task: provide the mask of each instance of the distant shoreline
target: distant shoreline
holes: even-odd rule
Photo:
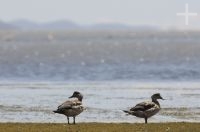
[[[75,125],[69,125],[62,123],[0,123],[0,128],[1,132],[11,132],[16,131],[25,132],[29,131],[30,132],[35,132],[39,131],[46,132],[52,131],[51,132],[57,131],[62,132],[68,131],[73,132],[77,131],[84,132],[98,132],[105,131],[103,132],[118,131],[124,131],[128,132],[135,131],[141,131],[156,132],[154,131],[165,132],[169,131],[177,132],[181,131],[188,132],[198,132],[200,129],[200,123],[186,123],[180,122],[182,123],[177,123],[173,122],[175,123],[148,123],[150,124],[137,123],[131,124],[133,123],[78,123]]]

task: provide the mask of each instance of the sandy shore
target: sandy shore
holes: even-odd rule
[[[158,123],[142,124],[134,123],[136,124],[124,123],[81,123],[74,125],[69,125],[61,123],[0,123],[0,128],[1,132],[134,132],[132,131],[139,132],[199,132],[200,128],[200,123]]]

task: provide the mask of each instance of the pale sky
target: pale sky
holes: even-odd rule
[[[38,22],[46,22],[60,20],[71,20],[79,24],[88,24],[108,22],[118,22],[131,25],[152,25],[164,27],[178,27],[185,26],[185,17],[176,16],[176,13],[181,12],[185,12],[185,3],[189,3],[189,11],[198,13],[198,17],[189,17],[189,26],[195,26],[200,27],[200,0],[0,0],[0,20],[5,21],[10,21],[18,19],[25,19],[32,20]]]

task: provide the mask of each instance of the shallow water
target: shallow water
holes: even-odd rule
[[[0,101],[0,122],[66,122],[66,117],[62,115],[54,114],[52,111],[56,109],[58,105],[64,101],[76,90],[83,92],[84,98],[83,103],[86,108],[86,111],[79,115],[76,122],[143,122],[143,120],[132,116],[128,116],[121,111],[127,109],[144,100],[148,100],[150,96],[154,93],[159,92],[166,100],[160,102],[162,109],[156,116],[152,117],[149,121],[154,122],[168,122],[181,121],[200,122],[200,83],[192,82],[187,83],[183,82],[178,83],[176,82],[165,82],[161,83],[149,82],[84,82],[75,83],[77,82],[65,83],[46,83],[48,82],[40,83],[1,83],[0,88],[1,92]]]

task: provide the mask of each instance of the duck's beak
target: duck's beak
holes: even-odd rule
[[[167,100],[161,97],[160,98],[160,99],[165,100]]]
[[[73,98],[73,95],[69,97],[69,98]]]

